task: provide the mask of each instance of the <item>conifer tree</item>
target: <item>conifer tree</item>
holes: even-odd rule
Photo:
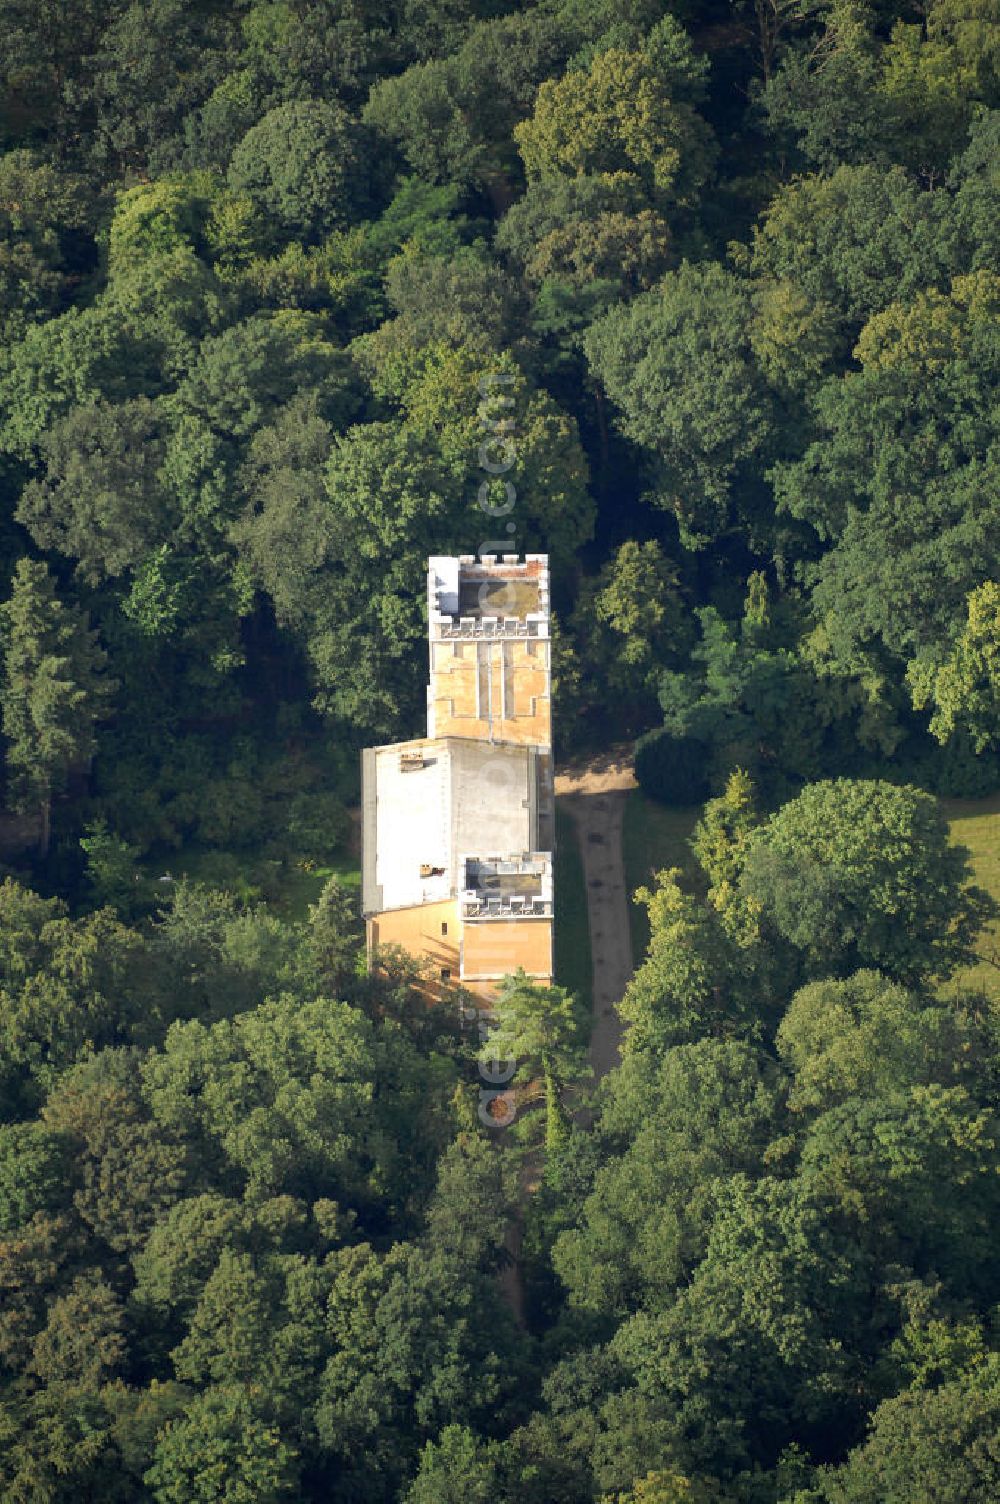
[[[8,798],[16,810],[39,813],[39,849],[44,856],[49,846],[52,799],[64,789],[72,768],[87,767],[95,749],[94,723],[106,712],[107,700],[115,685],[101,674],[108,659],[85,612],[60,600],[46,564],[23,557],[16,566],[11,597],[2,609],[4,660],[0,701],[3,729],[7,742]]]

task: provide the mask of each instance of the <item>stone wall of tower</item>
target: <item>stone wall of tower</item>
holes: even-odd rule
[[[462,984],[496,982],[521,968],[532,978],[545,985],[551,984],[553,967],[553,929],[551,917],[537,919],[481,921],[464,924],[462,940]]]
[[[419,990],[430,1002],[448,998],[458,984],[482,999],[492,1000],[503,977],[521,969],[542,986],[552,980],[553,962],[551,871],[555,817],[552,754],[550,606],[548,556],[528,554],[523,560],[515,556],[432,556],[428,562],[428,639],[427,738],[364,752],[362,783],[365,911],[370,964],[381,946],[399,946],[422,961]],[[534,896],[524,911],[525,894],[508,895],[509,903],[461,886],[468,877],[467,858],[492,857],[503,861],[523,855],[522,848],[543,854],[541,872],[549,883],[547,908],[534,913]],[[410,869],[391,865],[396,861],[427,863],[433,890],[417,887],[400,880]],[[474,829],[473,846],[456,845],[460,826],[466,837]],[[410,848],[423,841],[434,856]],[[470,826],[470,809],[483,815]],[[409,757],[421,768],[401,764]]]
[[[428,692],[428,735],[435,737],[451,736],[545,747],[551,746],[551,645],[548,637],[440,638],[430,643],[430,680]]]
[[[437,1001],[452,987],[458,984],[460,969],[461,922],[458,902],[452,898],[441,902],[385,912],[369,918],[366,927],[369,958],[378,946],[397,946],[426,961],[426,973],[420,990],[429,1000]]]
[[[429,641],[428,728],[429,737],[453,736],[551,748],[551,665],[549,573],[546,555],[527,555],[523,561],[513,556],[431,558],[428,573],[428,637]]]

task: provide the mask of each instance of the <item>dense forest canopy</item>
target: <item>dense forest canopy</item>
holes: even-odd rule
[[[995,906],[949,839],[936,796],[979,797],[1000,789],[1000,5],[991,0],[102,0],[0,0],[0,713],[0,1499],[16,1504],[525,1501],[531,1504],[981,1504],[1000,1496],[999,1005],[959,975]],[[663,870],[641,893],[651,939],[623,998],[624,1058],[579,1114],[584,1009],[561,988],[513,994],[521,1080],[545,1079],[548,1102],[502,1147],[475,1120],[475,1052],[459,1006],[426,1013],[404,955],[367,977],[350,883],[309,877],[351,849],[359,747],[422,729],[425,557],[475,551],[493,535],[552,557],[558,756],[636,738],[639,781],[649,797],[703,808],[687,870]],[[511,1217],[524,1221],[525,1312],[513,1311],[501,1278]],[[511,436],[512,469],[483,468],[485,432]]]

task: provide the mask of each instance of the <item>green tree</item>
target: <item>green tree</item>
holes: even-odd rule
[[[287,98],[306,96],[316,98],[339,97],[350,103],[363,93],[366,81],[376,66],[384,64],[385,37],[371,27],[375,14],[371,6],[353,6],[342,1],[332,5],[308,2],[296,7],[253,6],[243,25],[244,57],[257,88]]]
[[[791,1111],[811,1116],[855,1097],[862,1100],[888,1094],[899,1088],[936,1082],[944,1086],[962,1085],[977,1095],[988,1095],[988,1080],[993,1052],[993,1024],[974,998],[945,1002],[926,997],[887,979],[879,972],[861,971],[842,981],[827,980],[811,983],[795,992],[776,1034],[777,1052],[794,1077],[788,1096]]]
[[[219,1383],[258,1384],[273,1404],[277,1387],[289,1377],[274,1368],[275,1340],[282,1295],[277,1271],[261,1267],[261,1261],[246,1253],[226,1249],[206,1282],[189,1322],[185,1338],[171,1355],[177,1378],[198,1384]],[[299,1403],[306,1404],[306,1393],[299,1393]]]
[[[690,201],[709,174],[714,160],[714,144],[709,130],[684,96],[690,93],[690,70],[677,98],[676,76],[658,48],[633,52],[615,46],[596,53],[588,68],[572,69],[559,79],[548,79],[540,86],[531,118],[513,130],[529,180],[581,174],[626,172],[638,175],[656,202]]]
[[[236,1176],[256,1197],[284,1193],[330,1196],[363,1212],[392,1202],[400,1218],[411,1208],[429,1174],[442,1129],[443,1108],[454,1082],[453,1070],[443,1059],[420,1060],[410,1043],[391,1029],[380,1031],[357,1008],[327,999],[305,1002],[289,995],[208,1027],[196,1021],[174,1023],[161,1051],[151,1053],[144,1066],[145,1092],[157,1124],[182,1136],[200,1161]]]
[[[660,1060],[632,1053],[621,1070],[605,1080],[599,1127],[608,1148],[591,1190],[575,1216],[575,1228],[558,1236],[552,1260],[575,1305],[607,1315],[622,1316],[637,1309],[665,1310],[704,1255],[715,1211],[717,1182],[732,1173],[761,1174],[767,1145],[782,1129],[782,1078],[759,1050],[739,1040],[705,1039],[668,1050]],[[627,1136],[624,1152],[609,1152]]]
[[[67,0],[43,0],[37,5],[26,6],[19,0],[3,0],[2,21],[7,42],[3,82],[27,135],[51,136],[62,146],[79,121],[79,111],[73,108],[73,96],[114,10],[108,0],[88,0],[78,7]]]
[[[656,541],[641,543],[630,541],[621,545],[593,582],[588,582],[580,592],[571,623],[577,648],[588,665],[609,718],[635,724],[653,718],[660,672],[670,663],[682,661],[691,633],[678,584],[677,572]],[[608,706],[609,691],[615,700]]]
[[[133,2],[114,6],[82,78],[69,95],[72,103],[81,114],[84,138],[77,146],[101,176],[137,177],[178,167],[183,144],[185,116],[200,105],[233,66],[238,20],[224,8],[193,9],[179,0],[151,0],[150,4]],[[164,68],[163,59],[170,56],[170,67]]]
[[[977,105],[996,106],[1000,101],[1000,24],[989,1],[969,7],[946,0],[938,0],[930,7],[923,27],[898,21],[883,55],[879,92],[888,105],[893,141],[900,158],[908,167],[929,177],[948,169],[957,142],[962,141]]]
[[[414,587],[434,539],[450,536],[458,504],[458,476],[410,428],[383,421],[352,428],[334,441],[322,490],[317,491],[307,478],[283,499],[269,476],[261,510],[241,525],[239,536],[255,576],[280,606],[281,619],[302,634],[313,666],[319,707],[357,725],[389,732],[415,704],[413,662],[425,632]]]
[[[345,1469],[347,1487],[362,1488],[369,1498],[388,1499],[400,1491],[405,1475],[415,1469],[420,1448],[449,1425],[482,1426],[506,1410],[524,1373],[522,1344],[494,1283],[448,1245],[396,1245],[382,1257],[363,1245],[341,1254],[327,1312],[333,1351],[322,1376],[316,1416],[320,1442]]]
[[[773,424],[771,400],[749,344],[750,308],[748,288],[718,265],[684,265],[651,291],[612,311],[589,330],[584,343],[590,368],[621,412],[621,431],[649,452],[655,463],[653,500],[676,515],[687,546],[701,546],[726,531],[731,524],[734,497],[747,486],[760,450],[766,447]]]
[[[993,499],[995,458],[990,440],[998,283],[994,274],[981,272],[954,280],[949,293],[927,291],[908,305],[894,304],[868,321],[856,348],[862,369],[824,387],[817,404],[822,433],[801,461],[776,468],[778,503],[811,526],[827,548],[812,570],[812,606],[841,662],[872,646],[903,660],[944,658],[961,630],[968,595],[993,574],[999,536]]]
[[[64,1145],[57,1135],[48,1132],[36,1122],[16,1122],[0,1124],[0,1233],[6,1234],[29,1222],[36,1213],[51,1214],[65,1202],[68,1179]]]
[[[120,1372],[126,1359],[126,1344],[124,1336],[124,1310],[116,1294],[106,1282],[95,1276],[77,1276],[68,1290],[49,1305],[46,1325],[35,1339],[29,1368],[44,1384],[75,1383],[93,1391]]]
[[[362,118],[382,136],[396,143],[408,166],[425,181],[486,189],[498,214],[509,205],[512,196],[510,180],[514,159],[512,132],[516,123],[530,112],[538,86],[563,65],[573,48],[573,34],[557,17],[535,10],[485,20],[472,28],[463,43],[452,55],[431,57],[414,64],[397,77],[382,77],[373,87]]]
[[[688,1476],[676,1471],[655,1470],[648,1473],[645,1478],[638,1478],[628,1492],[603,1497],[600,1504],[717,1504],[720,1496],[714,1484],[709,1480]]]
[[[639,179],[628,173],[603,173],[541,179],[529,184],[524,197],[510,207],[498,226],[495,243],[522,270],[529,281],[543,290],[547,283],[562,281],[582,289],[595,280],[603,285],[608,303],[628,292],[647,290],[668,267],[672,242],[668,222],[662,214],[648,207]]]
[[[977,932],[996,907],[985,893],[969,884],[968,853],[950,844],[947,825],[935,799],[917,788],[863,780],[840,779],[812,784],[754,831],[740,880],[742,892],[760,907],[764,923],[795,949],[810,976],[846,975],[862,967],[876,967],[904,983],[931,974],[946,975],[966,958]]]
[[[363,940],[357,896],[336,878],[332,876],[325,884],[318,900],[309,910],[309,930],[304,946],[306,958],[305,964],[314,984],[319,981],[327,988],[331,996],[338,996],[349,981],[357,975]]]
[[[718,783],[737,765],[744,765],[761,784],[780,789],[783,772],[801,777],[822,770],[825,724],[833,718],[832,707],[823,702],[812,666],[798,648],[795,636],[798,610],[779,601],[774,624],[769,621],[770,604],[764,578],[758,572],[750,576],[743,618],[739,626],[728,623],[712,605],[695,610],[701,638],[693,647],[686,671],[667,668],[659,677],[659,694],[666,730],[677,738],[690,737],[713,748],[713,771]],[[766,616],[758,621],[754,612],[763,608]]]
[[[29,1098],[83,1053],[129,1037],[139,1011],[133,989],[138,978],[141,943],[137,934],[123,925],[112,910],[104,909],[75,921],[65,916],[65,906],[58,900],[46,901],[7,878],[0,887],[0,917],[7,928],[0,981],[0,1037],[3,1057],[2,1088],[16,1099],[22,1091]]]
[[[540,1071],[546,1086],[546,1140],[548,1148],[555,1149],[563,1138],[565,1125],[562,1093],[566,1085],[582,1073],[586,1046],[579,1001],[562,987],[537,987],[522,970],[507,979],[497,999],[494,1022],[479,1055],[482,1063],[502,1073],[511,1062],[517,1067],[514,1078],[527,1083]]]
[[[747,952],[740,956],[715,913],[682,887],[680,868],[655,873],[655,888],[639,887],[632,899],[648,909],[651,940],[645,957],[629,981],[618,1012],[630,1027],[624,1042],[623,1053],[661,1053],[672,1045],[688,1041],[713,1030],[739,1028],[746,999],[738,979],[737,966],[749,978],[753,960]]]
[[[50,1131],[64,1135],[71,1147],[78,1173],[72,1204],[95,1240],[118,1254],[133,1253],[142,1246],[155,1223],[188,1187],[190,1163],[187,1150],[176,1132],[153,1124],[141,1099],[137,1059],[133,1051],[107,1049],[65,1071],[45,1103],[42,1120]]]
[[[204,247],[207,217],[218,190],[207,174],[174,174],[156,181],[141,183],[118,194],[108,231],[108,264],[112,276],[127,271],[129,261],[164,255],[184,248],[197,254]]]
[[[6,151],[0,161],[0,324],[7,342],[13,343],[30,323],[62,309],[91,259],[92,245],[87,235],[93,211],[90,195],[82,179],[54,167],[26,149]]]
[[[996,268],[1000,262],[1000,242],[998,238],[995,209],[999,185],[993,172],[1000,121],[1000,109],[980,112],[970,128],[967,148],[955,159],[948,182],[954,193],[954,214],[962,234],[971,248],[970,269]]]
[[[988,1504],[1000,1486],[1000,1464],[996,1449],[1000,1397],[995,1357],[981,1370],[934,1390],[914,1389],[883,1401],[874,1412],[868,1441],[856,1449],[842,1467],[823,1471],[817,1496],[824,1504],[932,1504]]]
[[[228,295],[208,267],[183,245],[172,252],[128,260],[101,297],[84,308],[74,307],[42,324],[30,326],[12,350],[5,373],[0,444],[6,453],[32,461],[48,428],[75,406],[91,406],[102,398],[113,404],[155,395],[177,380],[193,361],[199,340],[223,321]]]
[[[87,858],[87,877],[94,897],[99,904],[108,905],[127,918],[132,917],[133,911],[148,893],[144,883],[140,888],[140,875],[136,867],[139,848],[128,843],[109,829],[106,820],[99,818],[88,825],[79,843]]]
[[[793,146],[808,166],[830,171],[844,164],[883,162],[890,153],[891,133],[885,101],[879,98],[879,48],[868,12],[853,0],[837,0],[822,13],[822,29],[817,37],[804,31],[794,38],[762,93],[762,107],[771,131],[783,145]],[[779,5],[759,8],[777,14]],[[803,7],[800,17],[809,18]]]
[[[398,397],[414,368],[421,374],[421,361],[414,353],[441,344],[489,358],[515,342],[524,309],[517,285],[501,269],[471,248],[459,247],[445,255],[424,253],[409,245],[388,263],[385,278],[386,297],[396,316],[367,337],[358,353],[372,352],[375,360],[369,359],[373,381],[384,383]],[[401,367],[400,375],[393,384],[393,364]]]
[[[803,1141],[798,1179],[823,1206],[842,1243],[864,1246],[881,1265],[911,1267],[921,1278],[942,1278],[953,1300],[980,1303],[991,1287],[993,1251],[991,1230],[1000,1202],[996,1184],[997,1116],[965,1086],[944,1086],[933,1082],[900,1088],[870,1098],[852,1097],[825,1112],[811,1125]]]
[[[128,1484],[121,1476],[108,1413],[101,1391],[78,1385],[54,1383],[14,1397],[2,1407],[4,1445],[0,1459],[0,1485],[11,1499],[32,1499],[49,1504],[60,1504],[89,1491],[115,1504],[124,1504]]]
[[[72,769],[88,767],[96,746],[95,724],[107,711],[107,702],[116,685],[101,674],[108,660],[84,612],[59,600],[52,577],[43,563],[24,558],[16,566],[10,601],[3,607],[4,661],[2,700],[3,722],[14,807],[39,815],[39,849],[48,852],[52,800],[64,790]]]
[[[190,1400],[179,1418],[168,1421],[157,1440],[153,1463],[144,1478],[158,1504],[274,1504],[295,1495],[298,1482],[297,1453],[283,1439],[279,1429],[267,1418],[266,1396],[239,1384],[213,1386]]]
[[[34,1340],[45,1324],[46,1307],[63,1282],[67,1268],[80,1261],[86,1249],[79,1228],[70,1215],[47,1216],[36,1212],[30,1220],[0,1240],[0,1356],[6,1370],[16,1374],[22,1372],[30,1356]]]
[[[474,527],[493,531],[516,505],[517,533],[524,547],[550,552],[558,565],[592,536],[595,510],[587,489],[588,469],[575,420],[506,353],[495,353],[484,372],[483,357],[472,348],[447,349],[436,343],[411,354],[394,369],[390,362],[375,389],[390,390],[406,415],[407,426],[452,469],[464,500],[463,514],[475,517]],[[481,393],[480,384],[486,374],[496,378],[488,395]],[[504,466],[508,469],[484,474],[484,465]],[[508,487],[513,486],[516,494],[512,502]],[[504,435],[515,435],[508,446]]]
[[[253,126],[235,150],[229,168],[229,185],[238,192],[245,192],[287,233],[310,241],[348,220],[360,194],[358,184],[363,178],[356,137],[349,114],[337,103],[321,100],[300,100],[278,105]]]
[[[498,1480],[501,1476],[502,1447],[496,1441],[481,1441],[466,1427],[452,1425],[444,1428],[437,1442],[427,1442],[421,1453],[419,1472],[405,1496],[405,1504],[493,1504],[497,1497]]]
[[[943,191],[921,192],[900,168],[839,164],[833,172],[804,175],[779,189],[754,228],[748,266],[766,300],[758,313],[754,342],[769,368],[781,373],[795,389],[815,392],[817,378],[843,369],[864,322],[897,299],[906,307],[921,289],[935,285],[962,268],[968,243],[957,228],[950,196]]]
[[[734,924],[738,933],[740,918],[749,918],[740,899],[738,884],[753,832],[761,818],[756,808],[753,784],[745,771],[737,769],[730,775],[723,794],[707,802],[692,839],[693,852],[708,882],[708,900],[728,924]]]
[[[244,1210],[239,1202],[215,1192],[206,1192],[178,1200],[158,1218],[142,1248],[134,1254],[132,1261],[136,1277],[134,1296],[138,1308],[154,1312],[159,1326],[172,1331],[178,1317],[186,1320],[196,1307],[206,1283],[218,1265],[224,1251],[238,1246],[246,1224]]]
[[[970,735],[977,754],[1000,742],[1000,584],[990,581],[970,592],[967,601],[967,620],[948,657],[938,665],[916,659],[911,663],[908,673],[915,707],[920,710],[930,703],[934,708],[930,723],[930,731],[943,744],[959,727]]]
[[[314,398],[293,398],[276,416],[274,422],[258,430],[251,442],[245,478],[251,499],[247,513],[234,524],[231,536],[260,584],[268,591],[280,622],[290,626],[305,619],[311,604],[315,574],[325,561],[332,521],[325,500],[322,475],[334,440],[331,426],[318,410]]]
[[[162,906],[147,936],[152,975],[149,999],[152,1026],[149,1038],[159,1044],[167,1026],[177,1018],[196,1017],[206,1022],[246,1012],[265,998],[299,982],[295,952],[295,932],[264,907],[241,905],[231,893],[178,881],[171,889],[169,900]],[[316,978],[310,978],[306,995],[313,991]]]
[[[90,585],[112,578],[136,566],[174,530],[177,520],[162,474],[165,453],[163,412],[147,398],[138,398],[119,406],[100,402],[75,408],[45,431],[40,444],[45,476],[30,483],[22,493],[16,515],[40,548],[57,551],[75,560],[79,576]]]
[[[861,1297],[869,1271],[836,1236],[823,1206],[796,1183],[767,1175],[753,1181],[736,1174],[718,1186],[716,1210],[703,1260],[674,1303],[664,1313],[638,1313],[620,1327],[609,1345],[655,1413],[669,1415],[685,1459],[698,1472],[725,1473],[748,1465],[755,1458],[770,1465],[783,1446],[817,1426],[844,1423],[853,1389],[849,1340],[854,1322],[864,1318]]]

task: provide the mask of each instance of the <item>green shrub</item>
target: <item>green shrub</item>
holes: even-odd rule
[[[710,792],[709,777],[711,754],[707,744],[694,738],[674,736],[662,728],[639,737],[635,749],[635,773],[641,788],[647,796],[667,805],[686,806],[703,802]]]

